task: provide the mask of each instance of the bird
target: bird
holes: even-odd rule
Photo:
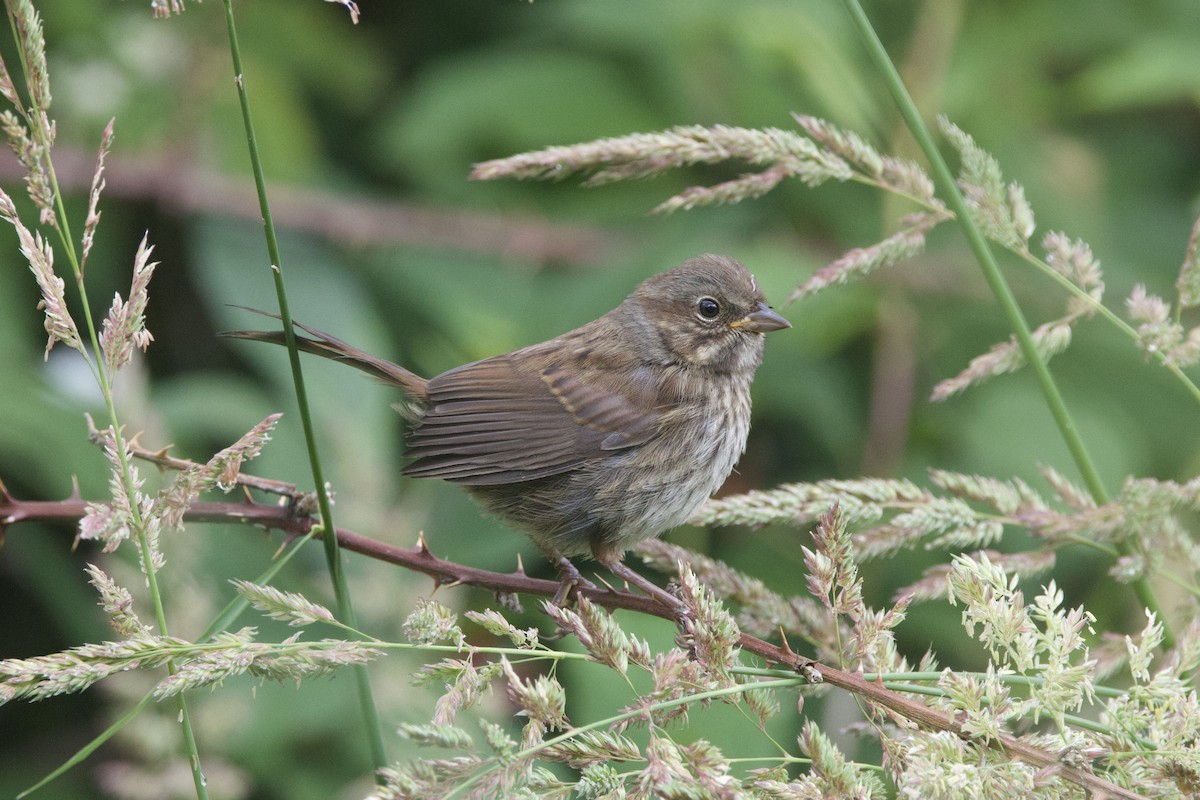
[[[575,587],[591,587],[571,559],[590,556],[614,575],[678,612],[680,600],[622,562],[626,549],[683,523],[723,484],[744,451],[750,427],[752,379],[763,358],[764,334],[792,326],[768,305],[755,278],[738,260],[706,253],[644,280],[616,308],[587,324],[549,340],[460,366],[428,379],[299,322],[298,349],[349,364],[399,389],[405,397],[396,407],[409,423],[403,474],[415,478],[439,478],[459,485],[488,511],[529,536],[559,571],[561,582],[553,602],[560,604]],[[285,344],[283,331],[224,331],[227,337]]]

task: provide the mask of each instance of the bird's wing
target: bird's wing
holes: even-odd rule
[[[571,370],[558,366],[530,369],[527,362],[519,366],[510,354],[462,366],[429,380],[427,410],[409,438],[407,454],[415,459],[403,471],[413,477],[434,477],[469,485],[496,485],[532,480],[568,472],[589,460],[643,443],[657,433],[659,413],[654,410],[656,389],[649,375],[637,371],[617,384],[611,374]]]

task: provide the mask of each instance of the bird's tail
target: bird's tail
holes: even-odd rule
[[[299,322],[293,321],[294,326],[310,336],[296,335],[296,344],[298,349],[326,358],[346,363],[392,385],[399,386],[412,401],[423,403],[427,398],[425,379],[395,363],[369,354],[335,337]],[[286,346],[284,331],[234,330],[219,332],[219,336],[273,343]],[[243,306],[236,307],[276,319],[281,319],[278,315]]]

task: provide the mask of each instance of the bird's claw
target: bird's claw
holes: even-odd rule
[[[628,584],[636,587],[656,602],[670,610],[676,621],[681,622],[694,616],[678,594],[662,588],[647,579],[620,561],[602,562],[608,570]]]
[[[560,576],[560,586],[551,600],[552,605],[563,607],[564,603],[570,604],[581,590],[596,590],[595,584],[583,577],[573,563],[565,557],[560,557],[553,563]]]

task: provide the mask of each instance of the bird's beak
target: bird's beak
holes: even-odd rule
[[[756,310],[742,318],[730,323],[729,328],[736,330],[742,330],[762,334],[772,331],[791,327],[789,322],[763,302],[759,302]]]

